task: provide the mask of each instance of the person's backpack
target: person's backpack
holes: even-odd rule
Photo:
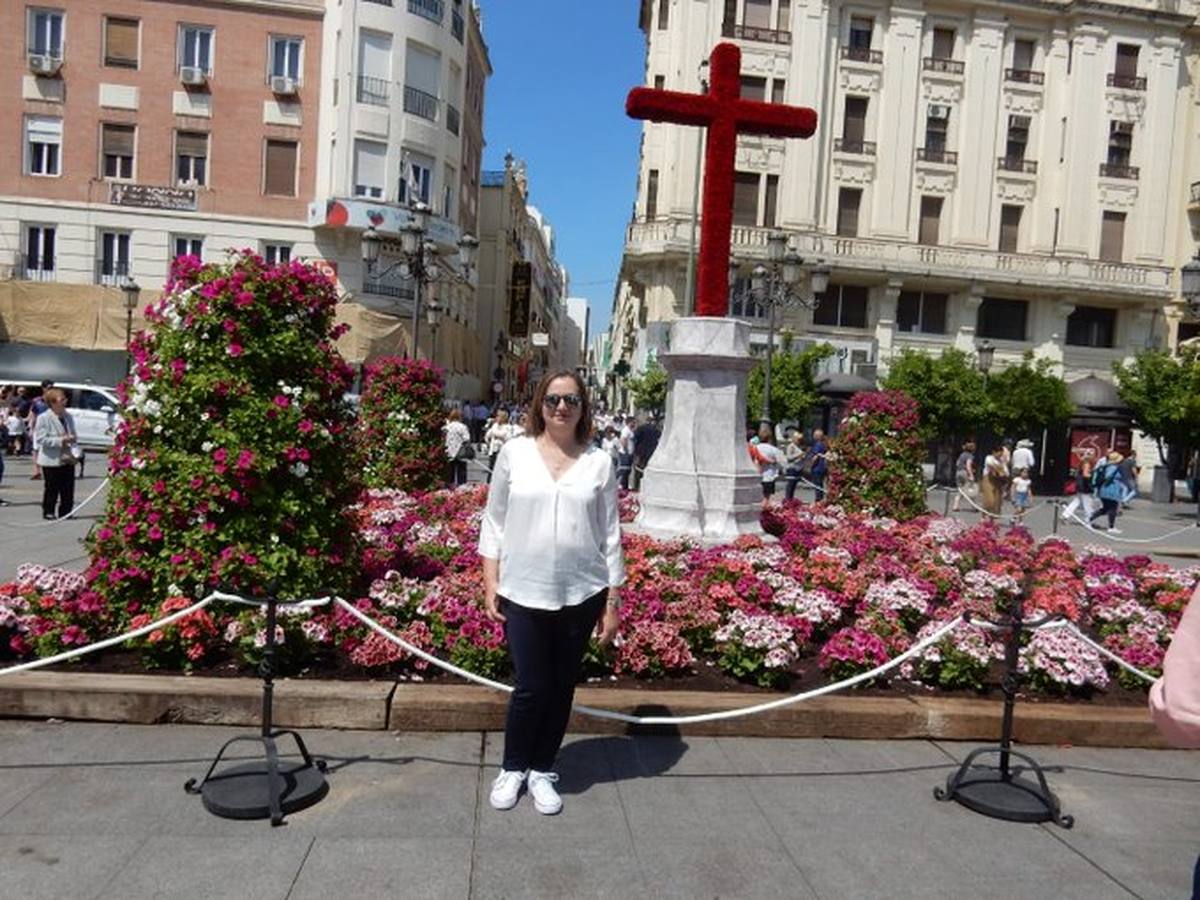
[[[1106,463],[1094,470],[1092,476],[1092,485],[1094,489],[1098,490],[1113,483],[1119,473],[1118,467],[1110,463]]]

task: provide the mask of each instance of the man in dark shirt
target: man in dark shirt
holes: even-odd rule
[[[643,472],[656,449],[660,436],[660,430],[653,415],[645,420],[635,429],[633,438],[634,462],[632,489],[638,490]]]
[[[828,447],[826,443],[824,432],[820,429],[815,429],[812,434],[812,444],[809,452],[812,460],[810,480],[814,486],[814,502],[822,502],[825,497],[824,483],[827,472],[827,459]]]

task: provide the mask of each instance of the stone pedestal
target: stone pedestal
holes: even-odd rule
[[[761,480],[749,456],[746,441],[746,379],[755,362],[749,354],[749,325],[729,318],[696,317],[676,320],[670,330],[670,352],[657,356],[669,375],[666,415],[662,437],[641,482],[640,511],[634,528],[659,538],[686,536],[711,544],[728,542],[743,534],[761,534]]]

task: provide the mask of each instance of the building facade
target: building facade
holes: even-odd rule
[[[0,289],[27,297],[61,300],[99,317],[124,317],[120,285],[130,278],[147,289],[141,300],[151,299],[165,280],[173,258],[186,254],[220,260],[228,249],[250,248],[275,261],[318,253],[307,224],[307,205],[316,185],[323,0],[247,0],[180,4],[158,0],[56,0],[42,4],[12,2],[0,5],[0,55],[8,87],[0,93],[0,117],[8,137],[0,146],[0,278]],[[90,358],[81,374],[61,351],[24,345],[9,329],[9,343],[0,345],[0,367],[14,375],[33,366],[54,378],[84,375],[107,381],[124,368],[120,350]]]
[[[646,85],[700,92],[705,57],[723,39],[742,48],[742,96],[816,108],[819,128],[811,140],[739,137],[736,162],[733,256],[743,275],[765,259],[768,234],[782,230],[809,270],[820,261],[831,268],[831,284],[815,311],[782,311],[779,323],[801,343],[827,340],[840,350],[832,365],[873,379],[903,347],[936,352],[951,345],[971,352],[983,339],[994,345],[1000,366],[1029,352],[1053,361],[1069,382],[1092,373],[1110,379],[1112,362],[1175,338],[1180,326],[1177,265],[1192,249],[1180,246],[1192,115],[1184,37],[1193,17],[1157,4],[918,3],[742,1],[703,4],[676,0],[643,0],[640,23],[647,37]],[[613,314],[613,355],[639,365],[653,348],[654,324],[685,313],[698,155],[696,129],[645,123],[635,216],[630,224]],[[730,313],[752,323],[752,344],[766,348],[766,311],[743,299],[741,279],[732,293]]]

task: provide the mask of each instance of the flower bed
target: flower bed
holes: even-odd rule
[[[1200,566],[1180,570],[1095,547],[1076,552],[1059,539],[1036,542],[1021,528],[1007,530],[928,515],[904,522],[848,514],[835,506],[789,504],[764,513],[764,527],[777,541],[750,539],[714,549],[626,534],[627,578],[624,619],[616,646],[605,652],[593,646],[585,661],[590,676],[713,682],[713,673],[760,687],[786,689],[845,678],[874,668],[963,612],[995,617],[1024,589],[1027,614],[1064,613],[1131,664],[1156,674],[1172,630],[1200,577]],[[482,579],[475,549],[486,487],[474,486],[422,495],[369,490],[351,510],[362,549],[357,607],[415,644],[477,673],[504,679],[510,671],[501,628],[481,615]],[[19,658],[52,653],[107,636],[124,616],[101,603],[83,576],[27,565],[12,584],[0,586],[0,653]],[[281,617],[279,628],[285,670],[425,676],[429,669],[341,611],[326,608]],[[203,671],[222,664],[248,668],[258,662],[265,639],[261,612],[213,606],[148,636],[131,647],[149,667]],[[1054,696],[1091,696],[1118,681],[1127,690],[1144,686],[1063,631],[1043,631],[1026,639],[1020,657],[1029,688]],[[996,685],[1001,648],[993,632],[963,626],[890,675],[887,683],[979,691]],[[134,621],[146,622],[187,604],[174,596]]]

